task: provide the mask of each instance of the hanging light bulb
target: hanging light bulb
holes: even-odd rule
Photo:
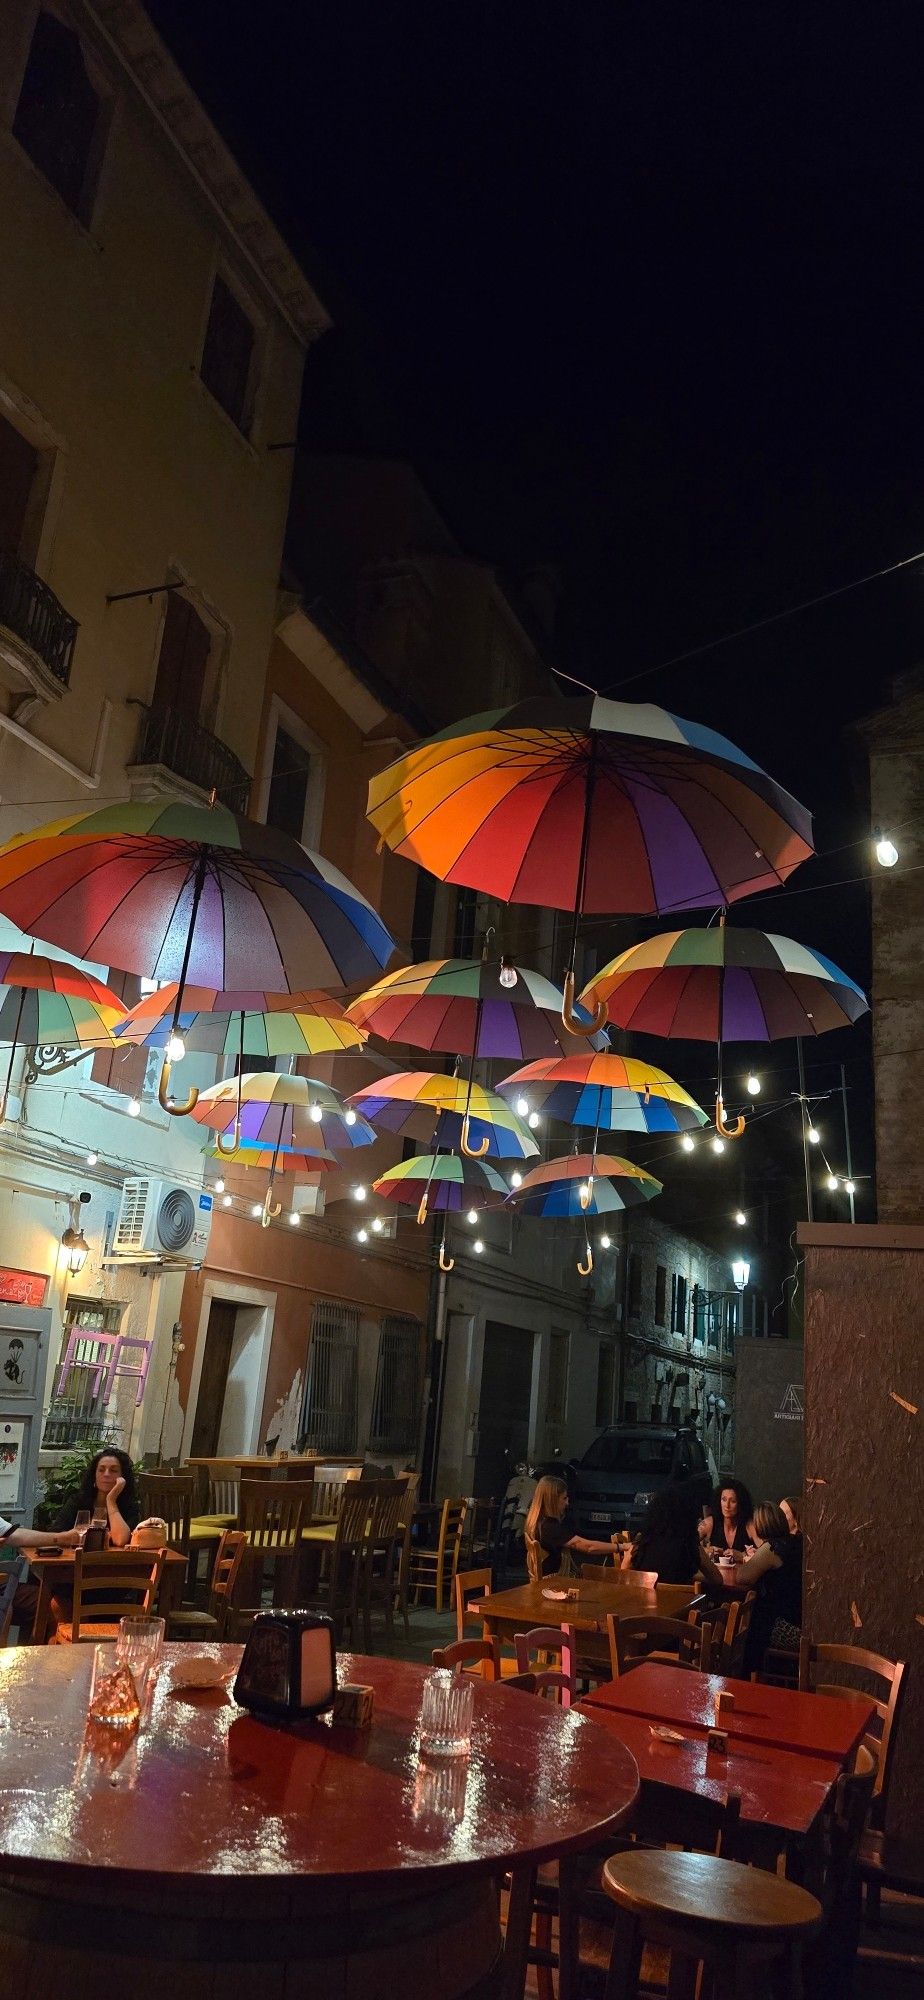
[[[590,1191],[589,1184],[585,1181],[579,1186],[579,1199],[583,1207],[589,1201],[590,1197]]]
[[[712,1140],[712,1149],[717,1155],[725,1152],[725,1140],[717,1134]]]
[[[525,1119],[529,1114],[530,1108],[528,1100],[523,1095],[517,1098],[515,1110],[518,1116]]]
[[[127,1108],[128,1115],[135,1118],[139,1116],[142,1108],[141,1102],[137,1097],[133,1096],[129,1101]]]
[[[291,1226],[299,1226],[301,1221],[301,1213],[294,1209],[290,1211],[288,1219]]]
[[[746,1081],[746,1087],[748,1094],[753,1097],[759,1095],[761,1090],[761,1080],[753,1071],[748,1074]]]
[[[819,1145],[821,1136],[819,1131],[814,1125],[810,1125],[807,1130],[806,1137],[809,1144],[814,1145]]]
[[[311,1121],[317,1124],[321,1124],[323,1117],[323,1110],[321,1105],[313,1102],[309,1108],[309,1117]]]
[[[374,1233],[378,1234],[382,1233],[384,1226],[384,1221],[380,1216],[376,1216],[372,1222],[372,1229]]]
[[[505,990],[512,990],[516,986],[518,978],[517,971],[511,960],[508,956],[502,956],[499,977],[499,983]]]
[[[353,1187],[352,1192],[353,1198],[357,1201],[361,1201],[365,1200],[367,1192],[366,1188],[363,1184],[358,1184]]]
[[[222,1206],[227,1209],[232,1206],[233,1197],[227,1192],[223,1197],[222,1202]]]
[[[467,1220],[472,1227],[477,1223],[478,1217],[478,1213],[476,1209],[470,1208],[467,1213]]]
[[[875,854],[879,865],[887,869],[895,866],[899,858],[899,853],[895,844],[889,836],[881,834],[877,828],[875,844]]]
[[[844,1182],[844,1191],[850,1197],[856,1193],[856,1187],[855,1182],[851,1179],[846,1179]]]
[[[832,1193],[838,1189],[839,1183],[837,1176],[831,1174],[827,1177],[826,1186]]]
[[[94,1151],[90,1151],[86,1157],[86,1164],[90,1167],[95,1166],[98,1162],[98,1154]]]
[[[540,1121],[539,1113],[535,1110],[530,1113],[528,1120],[528,1125],[531,1130],[535,1130],[539,1127]]]
[[[603,1234],[600,1238],[600,1247],[604,1250],[608,1250],[611,1246],[611,1237],[607,1234]]]
[[[357,1114],[354,1108],[348,1106],[345,1112],[345,1122],[347,1126],[351,1126],[355,1125],[357,1118]]]
[[[745,1212],[739,1208],[734,1215],[734,1220],[737,1226],[744,1226],[747,1220]]]
[[[225,1190],[225,1182],[223,1178],[219,1177],[214,1184],[214,1189],[217,1194],[223,1194]]]
[[[252,1218],[256,1219],[261,1217],[263,1212],[262,1204],[256,1203],[251,1206],[251,1214]]]
[[[368,1232],[365,1227],[361,1227],[356,1233],[357,1239],[361,1244],[365,1244],[368,1240]]]
[[[511,1188],[516,1189],[522,1185],[523,1176],[519,1170],[515,1169],[512,1173],[510,1179]]]
[[[684,1133],[681,1140],[682,1149],[687,1153],[692,1153],[695,1149],[695,1143],[690,1133]]]
[[[173,1029],[168,1038],[165,1050],[167,1060],[172,1064],[180,1063],[184,1058],[186,1053],[186,1044],[183,1036],[177,1029]]]
[[[474,1253],[479,1255],[483,1254],[484,1248],[484,1243],[481,1238],[477,1238],[474,1240],[473,1247]]]

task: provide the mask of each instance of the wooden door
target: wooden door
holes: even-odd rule
[[[501,1497],[518,1461],[527,1457],[534,1340],[530,1331],[500,1323],[487,1322],[485,1329],[473,1490],[478,1497]]]
[[[237,1307],[229,1301],[214,1298],[210,1308],[194,1423],[190,1457],[215,1457],[218,1453],[221,1423],[235,1328]]]
[[[200,719],[206,675],[213,636],[190,602],[178,591],[169,593],[163,628],[152,707],[156,713],[172,710],[193,721]]]

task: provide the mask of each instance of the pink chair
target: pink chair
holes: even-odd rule
[[[143,1338],[120,1334],[116,1338],[116,1345],[107,1376],[104,1400],[108,1402],[117,1378],[132,1378],[137,1380],[136,1407],[141,1404],[151,1355],[152,1342]],[[125,1349],[141,1349],[141,1359],[137,1365],[123,1365],[122,1356]]]
[[[94,1371],[93,1399],[98,1398],[104,1377],[108,1380],[112,1370],[114,1355],[121,1338],[120,1334],[94,1329],[82,1329],[76,1325],[71,1327],[64,1355],[59,1370],[55,1390],[56,1399],[62,1397],[68,1373],[74,1368],[85,1372]],[[78,1347],[85,1350],[83,1354],[78,1354]]]

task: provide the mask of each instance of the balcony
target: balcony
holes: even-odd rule
[[[68,687],[78,624],[64,609],[48,586],[18,557],[0,550],[0,671],[17,692],[28,691],[44,699],[61,697]]]
[[[220,802],[238,813],[246,813],[251,777],[231,750],[201,724],[175,708],[144,708],[133,764],[128,770],[133,796],[151,798],[181,792],[198,801],[215,793]]]

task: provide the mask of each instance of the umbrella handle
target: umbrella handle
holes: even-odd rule
[[[734,1124],[726,1123],[723,1099],[721,1095],[717,1095],[715,1109],[715,1126],[718,1133],[721,1137],[729,1139],[737,1139],[741,1137],[745,1130],[746,1121],[744,1116],[739,1114]]]
[[[239,1115],[234,1121],[232,1128],[232,1143],[230,1147],[223,1144],[223,1133],[215,1132],[215,1144],[216,1150],[223,1158],[233,1158],[240,1147],[241,1139],[241,1123]]]
[[[417,1224],[422,1227],[426,1220],[428,1211],[428,1187],[424,1192],[419,1205],[417,1216]]]
[[[581,1208],[584,1212],[589,1208],[593,1192],[593,1181],[595,1177],[591,1174],[579,1193],[579,1199]]]
[[[185,1116],[192,1112],[198,1102],[199,1092],[195,1086],[191,1088],[185,1101],[179,1102],[169,1096],[169,1086],[171,1067],[169,1060],[165,1058],[162,1067],[158,1090],[158,1099],[162,1108],[172,1116]]]
[[[466,1115],[462,1124],[460,1145],[463,1153],[468,1157],[476,1159],[484,1157],[488,1150],[490,1142],[490,1137],[487,1133],[478,1147],[471,1146],[469,1142],[470,1130],[470,1117]]]
[[[573,1013],[575,986],[575,976],[573,970],[567,973],[564,981],[563,998],[561,1012],[562,1023],[568,1032],[578,1037],[589,1038],[604,1028],[608,1017],[606,1002],[602,1001],[596,1003],[590,1022],[585,1024]]]
[[[450,1257],[446,1258],[446,1246],[444,1237],[441,1243],[439,1251],[439,1268],[444,1272],[450,1272],[454,1269],[455,1259]]]
[[[593,1254],[589,1242],[586,1245],[587,1259],[586,1263],[582,1262],[578,1260],[576,1268],[579,1273],[583,1276],[589,1276],[593,1270]]]
[[[281,1213],[281,1203],[272,1203],[272,1181],[267,1189],[261,1217],[261,1227],[268,1228],[271,1220]]]

